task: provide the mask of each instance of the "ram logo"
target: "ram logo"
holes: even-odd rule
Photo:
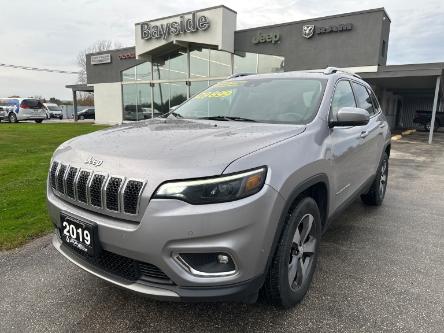
[[[308,39],[312,37],[314,33],[315,27],[314,25],[304,25],[303,27],[302,36]]]

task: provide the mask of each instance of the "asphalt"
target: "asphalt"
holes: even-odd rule
[[[393,143],[390,165],[390,178],[386,199],[382,207],[367,207],[357,201],[335,221],[323,239],[318,267],[310,290],[301,304],[290,310],[283,310],[262,304],[195,303],[191,304],[154,301],[115,287],[79,269],[67,261],[52,248],[49,235],[13,251],[0,253],[0,332],[18,331],[23,332],[95,331],[108,332],[204,332],[215,331],[238,332],[444,332],[444,133],[438,133],[432,146],[426,144],[426,133],[416,133]]]

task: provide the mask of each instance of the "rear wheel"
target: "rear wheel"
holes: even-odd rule
[[[385,196],[388,178],[389,160],[387,153],[385,153],[379,167],[374,181],[369,191],[365,194],[361,195],[361,198],[364,203],[368,205],[378,206],[382,204]]]
[[[43,119],[38,119],[40,120],[35,120],[36,123],[42,123],[43,121]]]
[[[8,117],[10,123],[16,123],[18,122],[17,115],[16,117],[15,113],[10,113]]]
[[[287,308],[294,306],[302,300],[306,293],[310,285],[315,268],[318,255],[321,230],[321,221],[319,209],[315,201],[311,198],[303,198],[288,215],[281,237],[263,288],[263,292],[267,302]]]

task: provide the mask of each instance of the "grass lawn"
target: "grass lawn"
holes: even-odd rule
[[[89,124],[71,124],[67,123],[49,124],[21,123],[16,124],[0,123],[0,250],[10,249],[18,246],[33,238],[49,232],[52,228],[47,214],[46,199],[46,182],[50,159],[57,146],[70,138],[98,130],[105,127]]]

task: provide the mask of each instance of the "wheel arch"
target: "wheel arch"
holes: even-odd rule
[[[287,218],[288,212],[292,210],[303,197],[310,197],[314,199],[318,205],[321,214],[322,232],[327,225],[329,206],[329,190],[330,186],[327,174],[318,174],[311,177],[295,187],[286,200],[285,204],[278,222],[273,241],[267,261],[265,272],[265,276],[269,270],[285,225]]]

